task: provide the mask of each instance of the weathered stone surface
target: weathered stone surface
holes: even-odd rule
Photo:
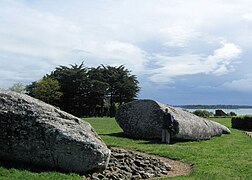
[[[98,136],[90,124],[56,108],[43,102],[26,95],[0,89],[0,158],[6,160],[28,163],[32,165],[37,165],[42,167],[59,169],[67,171],[83,173],[94,171],[100,171],[105,169],[108,163],[110,155],[110,151],[104,143]]]
[[[175,120],[174,127],[176,132],[172,136],[172,138],[177,139],[198,140],[205,139],[209,139],[213,136],[219,136],[223,133],[230,133],[230,130],[226,127],[218,123],[202,118],[178,108],[176,108],[162,104],[152,100],[136,100],[121,106],[117,112],[116,116],[116,120],[122,129],[123,129],[124,133],[131,137],[136,138],[150,139],[153,138],[161,138],[162,120],[165,108],[168,107],[169,111],[173,116]]]

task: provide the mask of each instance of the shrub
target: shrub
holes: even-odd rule
[[[232,117],[231,121],[232,125],[232,128],[242,129],[243,130],[252,131],[252,116],[250,115],[244,115],[246,116],[242,116]]]
[[[208,117],[213,116],[213,113],[206,110],[196,110],[192,112],[194,114],[200,117]]]
[[[236,116],[238,115],[234,112],[229,112],[231,113],[227,113],[228,118],[229,117]]]

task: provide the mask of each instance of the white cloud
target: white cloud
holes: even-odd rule
[[[160,33],[161,33],[165,40],[165,42],[164,44],[168,46],[172,46],[183,47],[188,46],[189,41],[193,39],[197,39],[200,35],[200,33],[195,31],[194,29],[190,29],[190,27],[183,26],[179,25],[181,26],[173,26],[165,28],[160,29]]]
[[[41,12],[31,8],[17,1],[6,1],[0,5],[2,5],[0,9],[1,21],[0,35],[1,39],[0,46],[1,51],[11,54],[19,54],[29,56],[36,58],[43,58],[50,59],[50,61],[58,61],[63,59],[69,53],[71,48],[78,42],[78,36],[80,33],[80,28],[72,22],[48,12]]]
[[[242,18],[243,18],[248,21],[252,21],[252,13],[247,13],[243,15]]]
[[[233,70],[233,68],[231,65],[231,64],[242,52],[242,51],[239,47],[232,43],[226,43],[222,42],[222,47],[214,51],[213,55],[208,56],[208,65],[210,65],[210,69],[213,69],[212,73],[217,75],[221,75],[226,74]]]
[[[78,21],[73,21],[67,17],[30,7],[21,1],[4,1],[0,3],[0,50],[1,54],[0,61],[0,65],[1,69],[5,68],[6,71],[1,70],[0,85],[6,86],[6,81],[19,81],[36,80],[52,70],[56,65],[67,65],[71,63],[77,63],[83,61],[90,66],[97,66],[101,64],[118,65],[124,65],[135,73],[143,70],[146,60],[145,55],[145,51],[130,42],[125,42],[106,37],[108,30],[98,26],[97,22],[82,23]],[[92,21],[92,17],[84,17]],[[17,67],[13,69],[13,64]]]
[[[112,41],[98,42],[92,41],[94,42],[88,42],[88,44],[83,44],[79,49],[83,57],[84,56],[88,58],[85,62],[91,66],[96,66],[101,64],[101,63],[105,65],[111,65],[115,66],[124,65],[135,73],[143,71],[144,67],[144,64],[147,62],[146,57],[146,52],[134,45],[129,43],[117,41]]]
[[[222,42],[222,47],[218,48],[219,49],[214,50],[213,55],[206,56],[189,54],[178,56],[173,57],[169,56],[155,55],[156,64],[160,67],[150,72],[152,73],[150,78],[152,82],[159,83],[172,83],[174,78],[179,76],[190,75],[200,74],[200,73],[220,75],[226,74],[232,71],[233,69],[232,63],[238,58],[242,51],[239,47],[232,43],[226,43]]]
[[[144,73],[151,76],[152,81],[158,83],[165,83],[172,82],[175,77],[186,75],[205,73],[217,75],[223,75],[235,70],[234,63],[241,53],[241,42],[235,38],[241,36],[240,29],[243,28],[241,18],[249,19],[251,14],[250,1],[243,1],[217,0],[207,1],[195,0],[191,1],[181,0],[177,1],[157,0],[121,1],[108,0],[104,1],[84,1],[80,0],[72,1],[47,0],[35,1],[1,0],[0,5],[0,52],[6,56],[0,56],[0,68],[7,71],[0,70],[0,86],[2,83],[1,79],[13,79],[21,80],[34,79],[43,76],[45,72],[50,72],[57,65],[65,65],[83,61],[90,66],[96,66],[101,64],[118,65],[124,64],[128,68],[138,75]],[[213,51],[211,46],[215,46],[221,38],[233,43],[223,43],[221,47]],[[152,55],[152,42],[157,43],[156,54]],[[252,35],[248,28],[247,36]],[[14,63],[18,68],[12,68]],[[244,40],[243,44],[250,44]]]
[[[251,92],[252,90],[252,75],[248,75],[247,77],[242,79],[234,80],[230,82],[225,83],[222,87],[241,92]]]
[[[217,59],[229,60],[235,58],[241,53],[241,49],[236,45],[232,43],[221,42],[221,43],[223,46],[221,48],[217,49],[214,51],[214,56],[213,54],[212,58]]]

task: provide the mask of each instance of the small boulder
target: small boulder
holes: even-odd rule
[[[117,112],[116,116],[116,120],[126,135],[135,138],[147,139],[158,138],[162,138],[162,132],[161,134],[163,117],[165,108],[168,108],[175,121],[174,124],[175,133],[171,137],[175,139],[200,140],[205,139],[209,139],[213,136],[219,136],[223,133],[231,133],[228,128],[216,122],[199,117],[189,112],[187,112],[181,109],[162,104],[152,100],[137,100],[125,104],[120,106]]]
[[[105,169],[108,163],[110,156],[110,151],[89,123],[56,108],[43,102],[26,95],[0,89],[0,159],[24,163],[46,168],[51,168],[71,172],[84,173],[96,171],[101,171]]]

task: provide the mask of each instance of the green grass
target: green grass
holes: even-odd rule
[[[242,131],[231,128],[230,118],[211,118],[214,120],[230,128],[233,134],[223,135],[220,137],[215,137],[210,140],[204,141],[200,141],[178,142],[171,145],[155,143],[143,140],[134,140],[120,136],[122,131],[116,123],[114,119],[102,118],[91,118],[89,119],[84,119],[90,122],[107,145],[118,146],[124,147],[161,156],[178,159],[193,164],[193,170],[191,174],[185,178],[190,179],[252,179],[252,139],[245,135]],[[178,177],[174,179],[183,179],[186,177]]]
[[[144,140],[136,140],[127,138],[122,136],[122,131],[113,118],[87,118],[86,120],[95,128],[97,132],[105,142],[107,145],[114,146],[119,146],[153,154],[166,157],[178,159],[193,164],[193,170],[191,174],[185,177],[175,177],[175,179],[248,179],[252,179],[252,139],[245,135],[242,131],[231,128],[230,118],[211,118],[214,120],[230,128],[232,133],[229,135],[223,135],[220,137],[215,137],[210,140],[204,141],[197,141],[179,142],[172,144],[161,144]],[[25,170],[13,169],[15,168],[9,169],[0,166],[0,179],[82,179],[78,174],[68,174],[53,172],[48,172],[36,173]]]
[[[44,180],[61,180],[70,179],[68,180],[82,179],[79,175],[71,173],[72,174],[67,174],[56,172],[45,172],[37,173],[26,170],[17,169],[13,168],[7,169],[9,168],[1,167],[0,165],[0,179],[3,180],[37,180],[35,179]]]

